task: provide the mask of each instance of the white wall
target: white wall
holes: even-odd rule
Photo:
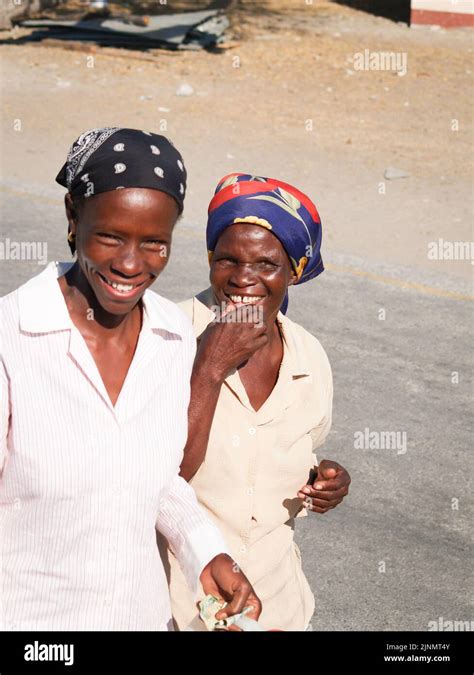
[[[411,10],[419,10],[436,11],[452,13],[474,14],[474,0],[411,0]]]

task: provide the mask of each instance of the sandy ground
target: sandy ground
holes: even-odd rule
[[[296,183],[314,198],[323,219],[325,249],[383,263],[399,264],[411,269],[430,271],[442,286],[445,275],[469,282],[473,268],[469,261],[434,261],[427,258],[428,243],[436,240],[465,241],[472,239],[472,33],[467,30],[448,31],[412,28],[325,1],[308,5],[296,2],[245,3],[253,11],[232,13],[233,47],[218,54],[205,52],[177,53],[154,51],[152,61],[142,61],[124,51],[86,47],[84,51],[40,45],[3,45],[2,181],[5,189],[27,190],[60,197],[61,189],[53,181],[72,140],[87,127],[114,125],[164,130],[183,152],[189,171],[189,194],[185,216],[191,223],[204,224],[207,203],[220,176],[234,169],[274,176]],[[407,53],[407,75],[400,76],[393,72],[354,70],[354,55],[365,50]],[[384,182],[383,172],[390,165],[408,171],[409,178]],[[195,88],[191,97],[177,97],[175,91],[184,82]],[[14,131],[14,119],[21,120],[21,131]]]

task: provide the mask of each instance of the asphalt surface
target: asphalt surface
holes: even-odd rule
[[[339,255],[325,250],[326,272],[311,283],[292,289],[288,315],[316,335],[327,351],[333,368],[335,391],[333,428],[318,457],[338,460],[353,476],[350,494],[342,505],[324,516],[313,514],[297,522],[296,538],[302,552],[305,570],[316,598],[315,630],[429,630],[431,620],[471,621],[473,616],[470,594],[473,579],[469,567],[472,513],[473,385],[473,303],[467,299],[469,285],[459,279],[434,277],[422,272]],[[41,194],[7,187],[0,192],[1,240],[48,242],[48,260],[69,260],[62,204],[53,192]],[[177,225],[170,263],[153,290],[179,302],[207,286],[208,271],[203,228],[185,220]],[[44,268],[33,261],[0,260],[0,295],[6,294]],[[399,445],[394,448],[358,449],[354,435],[367,429],[371,432],[398,432]]]

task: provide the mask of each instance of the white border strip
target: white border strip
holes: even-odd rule
[[[411,0],[411,10],[421,10],[465,14],[474,14],[474,0]]]

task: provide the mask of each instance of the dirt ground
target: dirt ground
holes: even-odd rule
[[[185,216],[191,224],[204,225],[207,203],[220,176],[235,170],[276,176],[296,184],[314,198],[323,219],[325,246],[331,251],[416,270],[426,270],[441,278],[473,279],[471,261],[432,261],[427,256],[428,243],[435,240],[468,241],[472,239],[472,69],[473,33],[468,29],[445,30],[407,26],[324,0],[307,5],[301,0],[258,3],[247,0],[230,12],[232,24],[226,48],[214,53],[153,51],[147,54],[82,45],[2,44],[2,189],[27,191],[57,200],[62,191],[53,181],[73,139],[87,128],[107,125],[130,126],[166,133],[182,151],[189,169],[189,191]],[[355,55],[366,50],[407,54],[407,74],[355,69]],[[409,173],[407,178],[385,182],[383,174],[386,167],[397,167]],[[192,96],[176,96],[176,91],[183,82],[194,87]],[[24,28],[0,33],[0,40],[25,35]],[[197,10],[212,3],[192,3]],[[184,3],[168,3],[175,10]]]

